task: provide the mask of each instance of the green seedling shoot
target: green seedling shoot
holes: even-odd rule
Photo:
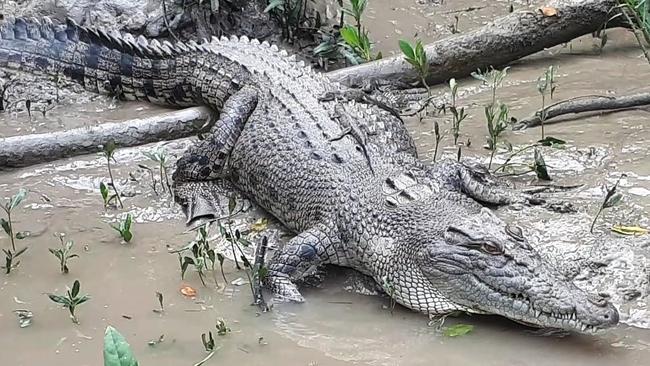
[[[456,104],[457,99],[458,87],[456,81],[453,77],[449,82],[450,91],[452,100],[450,108],[449,108],[452,114],[452,128],[454,140],[454,145],[457,145],[460,134],[460,126],[463,121],[467,118],[464,107],[458,108]]]
[[[71,319],[75,325],[79,323],[75,313],[76,307],[84,303],[91,298],[87,295],[79,296],[80,286],[80,282],[75,279],[72,289],[68,288],[65,295],[59,295],[48,293],[47,294],[51,301],[62,305],[69,310]]]
[[[121,208],[125,207],[124,206],[120,194],[117,189],[113,176],[111,164],[111,160],[115,163],[114,154],[116,149],[116,145],[110,140],[107,144],[101,147],[102,149],[101,155],[106,158],[107,165],[110,181],[109,185],[114,190],[114,194],[109,196],[109,191],[107,186],[102,182],[100,185],[100,190],[104,203],[105,209],[110,204],[113,199],[117,200]]]
[[[622,174],[616,182],[611,188],[607,189],[607,192],[605,198],[600,206],[598,211],[594,218],[590,227],[590,233],[593,234],[593,230],[597,220],[600,215],[605,209],[610,208],[620,203],[623,197],[621,193],[617,191],[618,186],[622,178],[628,177],[626,174]]]
[[[71,253],[71,251],[74,245],[74,241],[70,240],[65,240],[65,234],[61,232],[58,236],[60,243],[60,247],[55,249],[56,248],[49,248],[49,252],[53,254],[59,261],[61,273],[66,274],[70,271],[67,264],[68,260],[79,256],[77,254]]]
[[[426,79],[429,73],[428,59],[426,53],[420,40],[416,41],[415,45],[412,45],[408,42],[400,39],[399,44],[400,49],[404,55],[405,60],[414,67],[423,85],[427,90],[429,97],[431,96],[431,91]]]
[[[16,247],[16,240],[20,240],[29,236],[29,232],[16,232],[12,216],[13,210],[19,206],[22,201],[27,197],[27,191],[22,188],[3,205],[0,205],[7,215],[7,218],[0,218],[0,225],[3,229],[5,233],[10,237],[11,249],[3,249],[5,256],[5,265],[0,267],[5,270],[5,274],[10,274],[13,269],[17,268],[20,263],[17,259],[18,257],[27,251],[27,247],[17,250]]]
[[[544,72],[544,74],[538,78],[537,83],[537,89],[541,96],[542,102],[542,106],[538,116],[540,120],[541,126],[541,139],[544,140],[545,138],[545,134],[544,123],[547,119],[546,100],[547,91],[551,100],[552,100],[555,91],[557,86],[555,84],[555,66],[549,66]]]
[[[112,225],[110,226],[117,231],[122,239],[127,243],[131,241],[133,237],[131,230],[132,224],[132,216],[129,212],[124,219],[120,221],[118,226]]]

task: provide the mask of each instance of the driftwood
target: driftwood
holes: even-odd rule
[[[612,9],[619,4],[616,0],[560,0],[547,5],[557,10],[557,15],[545,16],[540,10],[530,11],[517,11],[498,19],[487,25],[469,32],[449,37],[424,46],[429,62],[428,84],[432,85],[448,80],[453,77],[463,77],[478,69],[502,66],[526,56],[569,41],[583,35],[592,33],[604,26],[614,13]],[[331,72],[327,76],[348,86],[363,86],[373,82],[407,86],[420,83],[420,78],[412,66],[404,60],[402,55],[391,57]],[[624,24],[609,22],[608,27],[621,26]]]
[[[544,109],[545,117],[544,124],[550,124],[560,122],[558,121],[550,121],[550,119],[563,115],[597,111],[626,109],[646,105],[650,105],[650,93],[641,93],[623,96],[585,96],[573,98],[550,105]],[[512,126],[512,130],[520,130],[541,125],[542,110],[538,110],[533,116],[520,120]]]
[[[498,19],[487,25],[465,34],[452,36],[425,46],[430,63],[430,70],[428,81],[430,85],[455,77],[467,76],[478,68],[503,65],[546,48],[564,43],[582,35],[591,33],[602,27],[611,16],[610,12],[618,3],[614,0],[565,0],[552,5],[558,14],[546,17],[541,11],[519,11]],[[192,128],[183,123],[177,123],[172,119],[154,117],[146,120],[132,121],[125,124],[107,124],[96,127],[56,133],[15,137],[0,140],[0,168],[26,166],[63,157],[83,154],[97,151],[96,146],[112,139],[121,147],[138,145],[166,139],[182,138],[196,133],[197,120],[192,121]],[[412,85],[418,82],[418,77],[412,66],[405,62],[401,55],[327,73],[328,77],[349,86],[364,85],[376,80],[381,84]],[[194,108],[186,112],[198,119],[207,118],[208,110]],[[623,26],[610,22],[609,26]]]
[[[107,123],[96,126],[86,127],[51,133],[0,138],[0,168],[13,167],[23,167],[67,157],[98,152],[101,150],[100,146],[111,140],[119,147],[136,146],[159,141],[175,139],[196,135],[211,117],[209,108],[197,107],[166,113],[148,118],[131,120],[118,123]]]

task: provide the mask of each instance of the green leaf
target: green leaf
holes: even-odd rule
[[[620,203],[623,197],[623,195],[619,192],[617,192],[610,196],[603,205],[604,208],[610,208]]]
[[[340,31],[340,33],[344,41],[349,45],[353,47],[360,47],[360,43],[359,36],[357,29],[353,27],[349,26],[344,26]]]
[[[106,185],[102,182],[100,184],[100,192],[104,202],[106,204],[108,203],[108,199],[109,191]]]
[[[130,346],[125,339],[115,328],[108,326],[105,331],[104,344],[104,366],[138,366],[138,363],[134,356]]]
[[[20,188],[17,194],[13,196],[12,197],[8,207],[9,210],[11,210],[18,206],[26,197],[27,196],[27,192],[24,188]]]
[[[73,298],[76,298],[79,293],[80,287],[80,282],[77,280],[75,280],[73,284],[72,291],[71,289],[71,294]]]
[[[413,48],[408,42],[403,40],[399,40],[399,45],[400,49],[404,55],[405,55],[407,60],[415,60],[415,52]]]
[[[452,326],[444,328],[443,333],[445,336],[452,337],[462,336],[467,334],[473,331],[474,327],[473,325],[465,324],[457,324]]]
[[[0,218],[0,224],[4,230],[7,234],[7,235],[11,236],[11,228],[9,222],[3,218]]]
[[[52,301],[59,304],[67,306],[70,304],[69,300],[65,297],[53,294],[47,294],[51,301]]]
[[[13,254],[13,258],[16,258],[28,250],[28,247],[25,247],[19,250],[15,253]]]

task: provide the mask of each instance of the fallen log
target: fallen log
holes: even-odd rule
[[[96,126],[79,128],[51,133],[0,138],[0,168],[17,167],[23,167],[78,155],[94,153],[101,151],[100,146],[111,140],[119,147],[125,147],[136,146],[159,141],[175,139],[196,135],[211,117],[211,111],[203,106],[170,112],[147,118],[130,120],[116,123],[107,123]]]
[[[603,26],[612,15],[611,11],[618,3],[614,0],[565,0],[553,4],[556,15],[548,16],[539,11],[518,11],[468,33],[449,37],[426,46],[430,69],[428,80],[430,85],[455,77],[467,76],[478,68],[503,65],[546,48],[567,42],[577,37],[594,32]],[[89,153],[97,151],[97,146],[111,139],[120,147],[134,146],[162,140],[186,137],[198,132],[181,120],[154,117],[144,120],[130,121],[125,124],[108,124],[90,128],[46,134],[0,139],[0,168],[26,166],[65,157]],[[328,77],[349,86],[365,85],[369,82],[376,81],[380,84],[413,85],[419,81],[413,67],[400,56],[396,56],[328,73]],[[190,109],[188,113],[197,117],[191,125],[202,125],[200,119],[208,116],[207,109]],[[620,26],[624,24],[609,22],[608,26]]]
[[[520,58],[569,41],[583,35],[595,32],[604,26],[615,27],[624,25],[619,19],[607,22],[616,12],[611,12],[619,3],[615,0],[557,0],[547,6],[555,11],[547,11],[551,16],[546,15],[540,10],[528,11],[517,11],[495,20],[491,23],[469,32],[448,37],[424,46],[429,62],[428,84],[432,85],[446,81],[453,77],[457,78],[467,76],[478,69],[503,66]],[[391,57],[331,72],[327,75],[332,79],[348,86],[363,86],[373,82],[398,85],[407,87],[420,83],[420,77],[412,66],[404,60],[402,54]]]
[[[640,106],[650,105],[650,92],[621,96],[585,96],[573,98],[550,105],[543,110],[537,110],[533,116],[518,121],[512,127],[513,130],[520,130],[541,125],[541,117],[543,112],[545,116],[544,124],[551,124],[559,122],[550,120],[551,119],[563,115],[597,111],[627,109]]]

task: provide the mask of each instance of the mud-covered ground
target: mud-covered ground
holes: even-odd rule
[[[217,270],[218,290],[209,274],[206,288],[191,269],[181,281],[178,258],[167,249],[183,247],[195,234],[186,232],[182,215],[165,193],[153,193],[150,174],[138,164],[155,169],[156,165],[141,153],[160,147],[173,156],[181,154],[189,141],[176,141],[117,151],[114,174],[124,197],[125,209],[104,209],[98,186],[109,179],[103,157],[89,156],[0,173],[0,196],[8,197],[22,187],[30,190],[26,201],[13,214],[17,231],[29,230],[32,234],[17,245],[29,247],[17,269],[0,279],[0,346],[5,362],[16,366],[50,363],[93,365],[101,364],[103,331],[110,324],[126,335],[142,365],[193,364],[205,356],[199,335],[215,328],[216,320],[222,317],[232,332],[216,338],[218,351],[210,363],[310,365],[479,365],[638,365],[647,363],[650,321],[647,311],[649,236],[623,237],[609,231],[615,223],[650,227],[650,173],[647,111],[642,109],[615,113],[597,113],[547,126],[546,133],[569,142],[564,149],[543,149],[555,185],[584,185],[554,196],[574,202],[579,212],[560,215],[539,209],[502,209],[497,212],[522,226],[538,249],[558,262],[582,288],[610,294],[621,310],[622,324],[615,330],[594,336],[546,336],[498,317],[476,316],[446,320],[445,326],[460,323],[475,325],[472,333],[455,339],[443,336],[424,316],[399,307],[392,312],[387,298],[367,295],[353,273],[330,268],[320,287],[304,289],[307,304],[278,304],[271,313],[257,314],[242,271],[237,271],[229,260],[224,265],[227,286]],[[650,70],[627,31],[612,31],[602,54],[593,48],[601,41],[585,37],[515,63],[498,95],[516,117],[528,116],[541,105],[535,81],[550,64],[558,66],[556,100],[591,94],[623,94],[646,90]],[[468,0],[437,6],[429,2],[370,0],[366,23],[378,50],[388,55],[397,50],[397,40],[418,37],[428,41],[450,34],[456,15],[461,33],[507,12],[509,1],[495,1],[480,10],[453,12],[477,6]],[[31,119],[24,111],[0,115],[0,137],[50,131],[153,115],[163,110],[146,104],[117,102],[107,98],[64,92],[61,103],[44,117],[36,112]],[[462,96],[458,103],[468,108],[470,116],[463,124],[461,140],[473,142],[462,150],[465,157],[488,162],[488,151],[483,148],[486,132],[482,108],[491,96],[476,80],[459,80]],[[425,159],[433,159],[434,141],[431,126],[436,119],[445,131],[450,127],[448,115],[423,119],[409,118],[407,122]],[[81,324],[73,325],[66,311],[50,301],[44,293],[61,293],[78,278],[83,292],[92,298],[76,310]],[[252,209],[234,220],[252,241],[267,233],[279,244],[289,236],[271,218],[268,226],[254,224],[265,214]],[[61,232],[74,241],[79,258],[70,259],[70,274],[60,275],[57,261],[47,250],[59,246],[55,233]],[[619,206],[605,211],[591,235],[588,228],[605,194],[604,184],[611,185],[624,173],[628,176],[619,183],[624,199]],[[129,212],[135,217],[134,239],[126,245],[109,225]],[[504,135],[517,148],[539,139],[539,128]],[[30,309],[34,315],[32,326],[19,328],[15,309]],[[455,156],[450,134],[440,143],[443,155]],[[519,187],[537,183],[530,174],[512,180]],[[199,292],[194,300],[179,293],[182,286],[191,286]],[[157,313],[156,290],[164,294],[164,314]],[[227,248],[213,229],[213,242],[227,255]],[[11,246],[7,236],[1,236],[0,248]],[[503,162],[508,153],[499,153],[496,162]],[[163,343],[147,344],[164,334]],[[522,154],[521,162],[528,163],[532,156]]]

